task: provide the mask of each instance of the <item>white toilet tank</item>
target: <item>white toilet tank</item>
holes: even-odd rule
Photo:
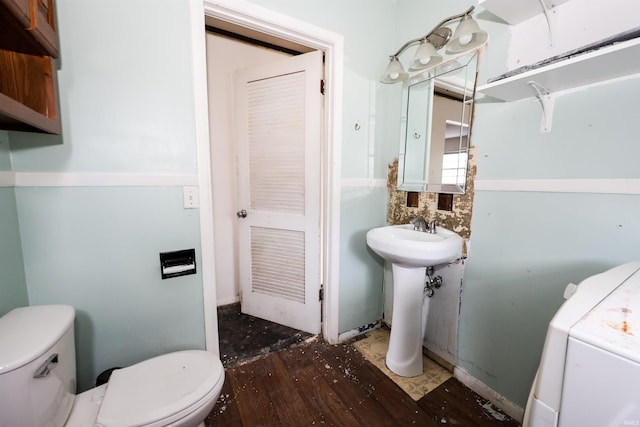
[[[74,330],[73,324],[75,315],[73,307],[63,305],[48,305],[16,308],[0,318],[0,427],[63,427],[72,408],[75,396],[76,384]]]

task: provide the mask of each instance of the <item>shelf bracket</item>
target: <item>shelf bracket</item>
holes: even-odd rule
[[[555,23],[555,22],[556,21],[552,22],[552,18],[550,15],[550,9],[546,4],[545,0],[539,0],[539,2],[543,10],[545,18],[546,19],[549,33],[549,47],[553,46],[554,38],[553,28]]]
[[[526,84],[533,89],[537,98],[541,104],[542,112],[542,118],[540,132],[543,133],[548,133],[551,129],[554,105],[554,95],[546,88],[534,81],[530,81]]]

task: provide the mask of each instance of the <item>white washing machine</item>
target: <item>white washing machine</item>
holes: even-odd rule
[[[538,427],[557,426],[561,427],[586,426],[603,427],[640,426],[640,262],[632,262],[586,279],[578,285],[569,285],[565,292],[566,300],[550,323],[539,368],[534,382],[525,413],[523,426]]]

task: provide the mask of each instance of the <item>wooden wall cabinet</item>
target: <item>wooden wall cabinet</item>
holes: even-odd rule
[[[58,44],[55,23],[53,0],[0,0],[0,129],[60,134],[60,122],[58,118],[53,59],[58,57]]]

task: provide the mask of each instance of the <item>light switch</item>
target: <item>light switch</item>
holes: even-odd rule
[[[198,187],[194,186],[183,186],[184,208],[189,209],[199,208],[199,200]]]

